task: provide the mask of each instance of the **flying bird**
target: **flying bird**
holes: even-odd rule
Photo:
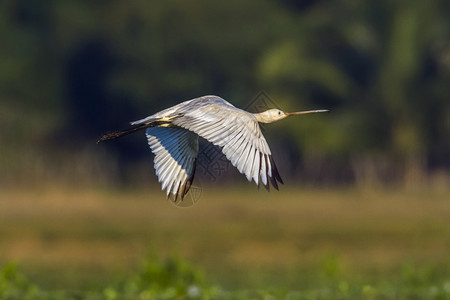
[[[125,130],[109,132],[101,136],[97,142],[118,138],[137,131],[145,129],[145,133],[150,147],[154,155],[154,165],[159,181],[162,185],[162,190],[166,190],[167,198],[172,194],[176,199],[180,196],[182,200],[191,187],[194,177],[199,146],[198,140],[199,136],[219,147],[225,156],[240,173],[245,175],[249,181],[254,181],[259,188],[260,182],[270,191],[270,182],[278,191],[278,182],[283,183],[274,161],[269,147],[261,131],[259,123],[271,123],[291,116],[312,113],[325,112],[329,110],[314,110],[288,113],[277,109],[271,109],[258,113],[251,113],[238,108],[220,97],[209,95],[189,100],[142,119],[130,123],[131,127]]]

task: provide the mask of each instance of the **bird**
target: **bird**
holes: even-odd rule
[[[290,116],[329,111],[324,109],[295,112],[284,112],[275,108],[258,113],[251,113],[236,107],[219,96],[209,95],[188,100],[142,119],[131,122],[129,129],[107,132],[98,138],[97,143],[107,140],[115,139],[144,129],[149,146],[154,155],[154,166],[158,179],[162,186],[162,191],[166,190],[167,200],[172,195],[176,202],[178,197],[182,200],[189,190],[195,177],[196,161],[199,151],[199,137],[203,138],[214,145],[219,147],[225,156],[240,173],[245,175],[250,182],[254,181],[259,188],[261,182],[266,189],[270,191],[270,183],[278,190],[278,183],[283,184],[268,144],[262,133],[259,123],[272,123]]]

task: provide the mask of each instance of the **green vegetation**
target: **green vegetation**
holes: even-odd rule
[[[413,192],[398,190],[359,190],[355,189],[309,190],[286,189],[274,194],[238,186],[229,191],[205,189],[200,200],[193,208],[179,209],[158,197],[159,188],[132,191],[114,190],[103,191],[86,189],[40,187],[24,191],[15,189],[6,190],[4,194],[10,202],[0,202],[0,299],[297,299],[448,299],[450,295],[450,220],[449,191],[420,189]]]
[[[178,259],[168,259],[164,261],[148,260],[140,272],[131,278],[102,289],[98,287],[89,291],[46,291],[28,282],[23,275],[18,272],[15,266],[10,264],[0,270],[0,295],[1,299],[128,299],[325,299],[448,299],[450,295],[450,277],[443,281],[439,268],[435,267],[418,268],[407,263],[398,274],[390,274],[395,277],[378,281],[373,284],[362,280],[350,281],[342,275],[336,274],[335,266],[330,268],[328,260],[324,268],[325,278],[322,273],[318,276],[322,278],[317,288],[310,287],[299,290],[289,290],[272,286],[265,289],[253,290],[246,289],[234,290],[224,290],[218,286],[205,284],[199,277],[197,269]]]

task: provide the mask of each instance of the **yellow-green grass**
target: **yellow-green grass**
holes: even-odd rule
[[[330,278],[340,284],[355,282],[368,285],[393,280],[402,274],[427,273],[431,280],[450,281],[450,191],[430,191],[424,188],[409,192],[395,189],[368,190],[354,189],[333,189],[319,190],[282,187],[281,191],[264,192],[250,187],[204,188],[199,202],[191,208],[177,208],[165,200],[159,188],[137,189],[100,189],[45,186],[24,189],[8,188],[2,190],[0,202],[0,266],[11,261],[34,283],[47,289],[83,289],[108,286],[114,281],[136,273],[143,260],[149,252],[161,258],[177,256],[203,270],[207,282],[231,289],[257,289],[273,287],[292,289],[309,288],[326,283]]]

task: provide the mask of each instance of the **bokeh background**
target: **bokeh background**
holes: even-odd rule
[[[159,265],[164,273],[173,263],[183,269],[186,263],[204,273],[201,284],[191,278],[177,290],[182,297],[193,286],[214,286],[217,298],[221,291],[273,289],[272,293],[299,293],[300,297],[330,296],[351,297],[403,296],[450,297],[450,177],[450,6],[448,1],[348,1],[175,1],[43,1],[5,0],[0,3],[0,262],[3,268],[9,291],[80,291],[82,296],[88,290],[112,298],[123,293],[136,296],[141,290],[170,292],[177,281],[171,277],[166,285],[145,274]],[[210,94],[219,95],[239,107],[249,107],[262,92],[282,110],[330,109],[331,113],[293,118],[263,128],[286,185],[278,192],[258,191],[232,168],[215,180],[199,175],[200,201],[191,209],[179,209],[165,201],[152,168],[152,157],[142,133],[98,145],[94,141],[105,131],[127,127],[127,123],[188,99]],[[134,290],[115,283],[138,276],[142,282]],[[11,262],[25,275],[13,273]],[[34,284],[20,286],[25,277]]]

